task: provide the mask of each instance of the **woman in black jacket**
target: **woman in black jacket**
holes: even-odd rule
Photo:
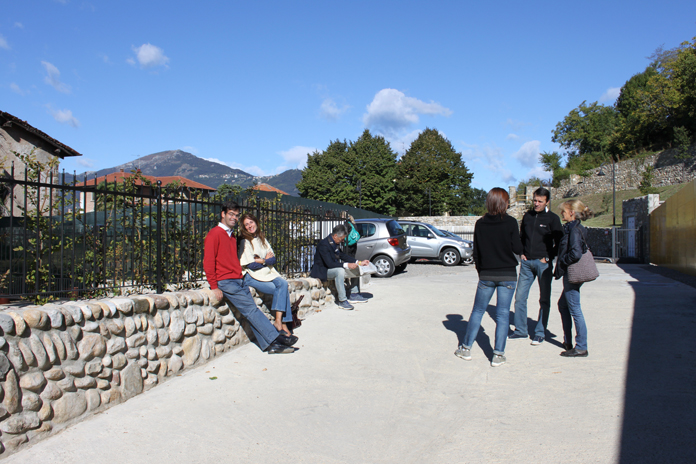
[[[463,342],[454,354],[466,360],[471,360],[471,348],[480,328],[481,320],[494,293],[496,293],[496,325],[494,355],[491,361],[491,366],[495,367],[507,362],[504,354],[509,328],[509,316],[510,304],[516,288],[517,276],[516,268],[518,264],[516,256],[522,254],[523,250],[517,221],[506,214],[510,196],[504,189],[494,188],[487,194],[486,205],[488,213],[475,223],[473,255],[479,279],[472,312],[468,322],[467,331]]]
[[[587,329],[580,303],[580,288],[583,283],[577,284],[568,282],[567,270],[568,266],[578,262],[583,253],[587,251],[586,236],[586,230],[581,224],[581,220],[585,220],[592,216],[592,212],[579,200],[571,200],[560,204],[561,218],[566,223],[563,227],[564,234],[561,240],[554,275],[557,280],[563,278],[563,291],[557,305],[561,316],[564,334],[564,345],[565,351],[561,352],[561,356],[568,357],[588,357],[587,342]],[[576,330],[575,348],[572,343],[572,328],[574,322]]]

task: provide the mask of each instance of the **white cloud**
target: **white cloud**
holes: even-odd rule
[[[95,165],[94,160],[82,157],[78,157],[74,160],[77,164],[90,169],[94,167]]]
[[[57,122],[67,124],[77,129],[80,125],[80,122],[74,117],[71,110],[55,110],[50,107],[48,107],[49,112]]]
[[[329,120],[334,121],[338,120],[341,115],[347,111],[350,107],[346,105],[339,107],[333,99],[329,98],[325,98],[322,102],[320,109],[320,115],[325,119]]]
[[[509,118],[505,121],[505,124],[510,126],[514,129],[512,130],[518,131],[523,128],[523,127],[532,125],[533,124],[527,122],[516,120]]]
[[[185,151],[191,153],[195,155],[198,155],[199,152],[197,148],[192,146],[185,146],[180,149],[183,151]],[[220,163],[223,164],[225,163]]]
[[[169,58],[165,56],[162,49],[147,42],[139,47],[131,47],[136,54],[136,58],[141,68],[146,69],[160,66],[167,67],[167,63],[169,62]],[[131,57],[126,61],[131,64],[135,64],[135,61]]]
[[[551,175],[549,172],[545,171],[543,167],[542,166],[538,166],[528,171],[528,172],[524,178],[524,179],[528,179],[532,177],[536,177],[536,178],[549,180],[551,179]]]
[[[295,146],[285,151],[281,151],[277,153],[285,160],[285,162],[291,167],[287,169],[304,169],[307,161],[308,155],[313,153],[318,150],[313,147]]]
[[[24,29],[24,25],[20,22],[15,22],[14,25],[14,27],[22,29]]]
[[[10,46],[9,45],[5,38],[1,35],[0,36],[0,49],[10,50]]]
[[[64,4],[64,5],[68,3],[68,0],[53,0],[58,3]]]
[[[489,171],[496,177],[498,181],[502,181],[502,185],[498,184],[504,189],[508,185],[515,183],[517,179],[513,173],[507,167],[506,161],[501,149],[498,147],[488,145],[481,147],[477,145],[472,145],[464,144],[465,148],[462,151],[462,157],[473,164],[477,164]]]
[[[113,64],[108,55],[101,53],[98,54],[98,55],[105,64]]]
[[[506,140],[518,140],[520,138],[517,134],[511,133],[506,136]]]
[[[395,137],[400,133],[406,130],[411,126],[419,122],[419,115],[437,115],[450,116],[452,111],[438,103],[432,102],[428,103],[406,95],[395,89],[382,89],[375,96],[373,100],[367,107],[367,111],[363,116],[363,122],[366,127],[375,129],[387,136]]]
[[[604,92],[604,93],[600,98],[600,102],[613,102],[619,97],[621,89],[620,87],[612,87],[608,89]]]
[[[25,92],[14,82],[10,84],[10,89],[14,92],[20,95],[24,96],[25,94]]]
[[[70,86],[60,81],[60,72],[57,67],[49,62],[43,61],[41,62],[47,73],[47,75],[44,79],[44,83],[45,82],[53,87],[58,91],[64,93],[70,93],[71,89]]]
[[[516,153],[512,155],[513,158],[518,160],[523,166],[531,168],[539,164],[540,145],[540,141],[534,140],[533,141],[525,142],[522,146]]]
[[[128,64],[135,66],[136,63],[134,59],[132,58],[127,58],[126,61]]]

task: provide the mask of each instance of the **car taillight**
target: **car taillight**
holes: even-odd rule
[[[389,245],[393,246],[397,246],[399,245],[398,238],[389,238],[388,241]]]

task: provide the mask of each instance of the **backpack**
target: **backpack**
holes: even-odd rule
[[[345,244],[348,246],[352,246],[356,244],[361,237],[360,235],[355,228],[352,223],[349,223],[351,230],[345,240]]]

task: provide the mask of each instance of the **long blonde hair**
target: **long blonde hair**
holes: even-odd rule
[[[594,214],[582,201],[575,199],[563,202],[559,207],[560,210],[567,210],[574,211],[576,219],[583,221],[588,219],[594,216]]]

